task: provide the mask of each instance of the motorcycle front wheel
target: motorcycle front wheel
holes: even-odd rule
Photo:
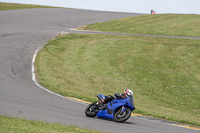
[[[115,122],[119,122],[120,123],[125,121],[129,119],[131,115],[131,110],[129,109],[125,109],[125,111],[123,112],[121,112],[121,107],[114,115],[114,120]]]
[[[93,103],[92,103],[87,106],[85,110],[85,115],[88,117],[95,117],[97,113],[95,110],[94,106],[97,106],[95,105],[96,103],[97,102]]]

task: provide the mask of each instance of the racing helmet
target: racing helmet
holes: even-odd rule
[[[133,95],[133,91],[129,89],[125,89],[124,92],[125,96],[126,95],[132,96]]]

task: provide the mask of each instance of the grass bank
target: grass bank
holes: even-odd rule
[[[0,11],[9,10],[25,9],[40,8],[52,8],[54,7],[46,6],[35,5],[23,4],[9,3],[4,3],[0,2]]]
[[[36,121],[22,119],[16,118],[12,118],[0,115],[0,132],[5,133],[102,133],[97,131],[91,130],[83,129],[73,126],[68,126],[57,124],[53,124]]]
[[[106,95],[115,93],[116,92],[122,92],[126,87],[134,90],[135,103],[137,110],[137,112],[184,123],[200,125],[200,90],[199,86],[200,80],[200,40],[178,39],[156,38],[146,37],[124,36],[70,34],[63,37],[58,37],[48,42],[39,53],[36,60],[36,66],[40,83],[47,88],[62,95],[75,97],[89,101],[96,101],[96,94],[101,93]]]
[[[104,31],[109,32],[130,33],[141,34],[162,35],[179,36],[183,36],[200,37],[200,15],[188,15],[182,14],[184,15],[176,14],[158,14],[154,15],[143,15],[126,18],[115,20],[99,23],[92,24],[85,27],[84,28],[88,30]]]

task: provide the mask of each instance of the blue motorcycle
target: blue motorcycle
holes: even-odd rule
[[[133,110],[135,110],[134,104],[134,100],[132,96],[128,96],[125,98],[124,99],[115,97],[113,100],[105,104],[106,108],[102,109],[99,107],[98,102],[95,102],[88,105],[85,110],[85,113],[87,117],[94,117],[96,116],[100,118],[106,118],[114,120],[116,122],[123,122],[129,119]],[[104,99],[105,96],[101,94],[98,94],[97,97],[99,100]]]

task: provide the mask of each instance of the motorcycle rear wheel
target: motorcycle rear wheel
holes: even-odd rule
[[[91,107],[93,107],[96,103],[97,102],[93,103],[92,103],[87,106],[85,110],[85,115],[88,117],[95,117],[97,113],[97,112],[94,111],[96,110],[92,110]]]
[[[125,121],[129,119],[131,115],[131,110],[130,109],[126,109],[123,113],[121,113],[121,109],[119,109],[114,115],[114,120],[115,122],[119,122],[120,123]]]

